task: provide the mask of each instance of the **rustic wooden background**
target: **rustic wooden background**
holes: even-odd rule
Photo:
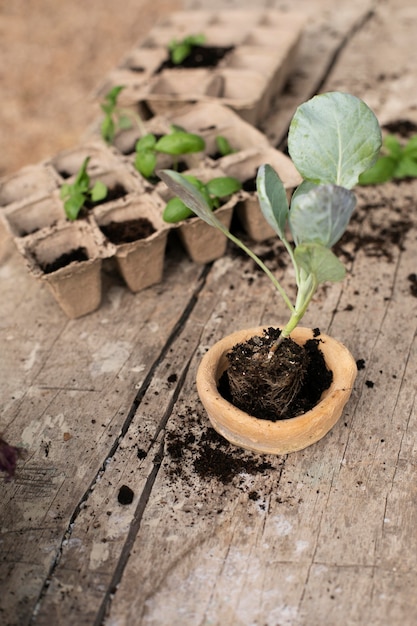
[[[163,283],[133,296],[111,272],[106,275],[102,308],[83,319],[68,321],[47,290],[29,277],[10,242],[3,248],[0,269],[0,429],[11,443],[23,445],[28,450],[14,481],[1,485],[1,622],[8,626],[64,624],[232,626],[415,625],[417,618],[415,587],[417,560],[416,465],[417,461],[416,356],[417,301],[411,277],[416,274],[416,182],[360,191],[357,217],[339,251],[348,265],[348,279],[321,290],[304,321],[343,341],[364,364],[343,417],[328,436],[310,449],[284,457],[261,456],[240,451],[214,437],[195,392],[195,374],[201,355],[215,340],[237,328],[282,321],[285,309],[255,267],[230,247],[226,256],[206,268],[192,264],[179,249],[170,246]],[[416,123],[416,49],[417,7],[407,0],[297,0],[260,2],[258,6],[296,8],[309,15],[301,52],[290,84],[263,125],[274,144],[283,138],[296,105],[319,91],[338,89],[363,97],[383,123],[405,119]],[[141,12],[131,1],[122,20],[130,27],[124,43],[118,34],[120,55],[137,39],[130,36],[168,6],[157,1]],[[256,247],[279,273],[273,241]],[[18,29],[29,29],[9,7],[6,22]],[[209,7],[244,6],[251,3],[213,0]],[[60,114],[48,123],[53,135],[62,133]],[[90,10],[74,2],[71,6],[89,20]],[[63,82],[47,88],[64,98]],[[67,39],[58,39],[57,48],[65,57]],[[283,281],[291,285],[291,272],[285,272]],[[194,0],[182,6],[205,5]]]

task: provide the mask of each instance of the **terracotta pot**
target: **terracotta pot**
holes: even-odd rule
[[[327,366],[333,373],[333,380],[330,387],[324,392],[320,401],[313,409],[300,416],[275,422],[255,418],[238,409],[222,397],[217,388],[217,384],[222,374],[227,368],[227,353],[235,344],[243,342],[256,335],[261,335],[265,327],[258,327],[233,333],[216,343],[203,357],[197,373],[197,387],[200,398],[216,431],[233,444],[252,451],[275,454],[285,454],[303,449],[320,440],[335,424],[340,417],[344,407],[349,398],[357,372],[355,360],[343,344],[324,334],[320,335],[320,348],[323,353]],[[299,327],[291,334],[291,338],[301,345],[313,337],[313,330]]]

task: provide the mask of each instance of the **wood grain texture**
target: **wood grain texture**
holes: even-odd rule
[[[416,272],[417,227],[414,204],[416,181],[359,190],[356,217],[337,252],[348,266],[345,282],[321,288],[303,322],[341,340],[364,365],[342,418],[323,440],[303,451],[286,456],[259,455],[234,448],[213,433],[196,393],[195,376],[202,355],[214,342],[235,329],[285,321],[286,309],[257,268],[230,245],[225,256],[206,268],[191,263],[171,242],[163,283],[133,296],[109,268],[106,274],[102,308],[83,319],[68,321],[56,306],[48,291],[30,278],[12,245],[2,249],[0,271],[0,429],[8,441],[27,447],[14,482],[4,483],[1,494],[1,621],[8,626],[34,624],[201,626],[228,624],[235,626],[414,625],[417,619],[415,598],[417,418],[416,402],[417,354],[417,299],[411,294],[409,276]],[[264,5],[312,11],[292,85],[264,124],[270,139],[281,139],[296,105],[318,90],[340,89],[365,98],[379,116],[414,119],[411,85],[417,73],[410,60],[417,12],[406,0],[332,2],[328,0],[295,0],[290,3],[275,1]],[[254,246],[292,291],[293,275],[277,263],[281,248],[270,241]],[[212,7],[239,8],[243,3],[215,0]],[[124,503],[120,489],[132,490],[132,503]],[[404,86],[404,100],[398,101],[398,86]],[[384,38],[391,44],[388,58],[383,47]]]

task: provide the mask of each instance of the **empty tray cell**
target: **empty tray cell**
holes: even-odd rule
[[[156,95],[182,96],[186,100],[191,100],[197,96],[208,96],[215,97],[219,96],[222,89],[222,81],[220,77],[205,70],[178,70],[174,73],[169,71],[162,72],[160,77],[156,79],[151,89],[150,93]]]
[[[277,61],[281,61],[284,53],[287,53],[287,49],[281,47],[245,46],[238,48],[232,52],[228,60],[228,68],[242,70],[251,70],[268,77],[273,75],[277,67]]]
[[[166,49],[161,47],[153,49],[149,49],[143,47],[134,49],[120,64],[120,69],[127,69],[136,74],[140,77],[143,78],[148,76],[156,71],[165,59],[167,55]],[[124,85],[124,81],[118,84]]]
[[[258,46],[279,47],[286,44],[283,42],[289,42],[299,38],[299,29],[295,30],[289,30],[278,28],[254,28],[243,41],[242,45]]]
[[[61,220],[65,220],[65,214],[61,202],[54,194],[40,199],[38,199],[19,206],[11,207],[5,210],[4,217],[9,230],[14,237],[23,237],[53,225]]]
[[[56,178],[49,168],[42,165],[26,166],[15,174],[0,179],[0,206],[6,206],[13,203],[25,200],[31,196],[45,194],[52,191],[57,186],[57,182]]]
[[[86,158],[90,157],[86,172],[91,176],[107,170],[111,167],[114,167],[117,163],[116,157],[112,151],[107,149],[104,144],[94,143],[77,146],[76,148],[63,151],[57,154],[50,162],[62,179],[66,180],[77,174]]]
[[[221,26],[215,25],[205,29],[204,34],[206,37],[205,46],[217,46],[228,47],[240,45],[248,35],[248,28],[244,29],[239,29],[225,25]]]
[[[195,11],[191,10],[189,11],[182,11],[174,12],[162,19],[158,24],[158,26],[171,27],[175,28],[179,38],[181,37],[182,33],[191,34],[196,34],[204,31],[207,27],[216,20],[214,12],[202,10]]]
[[[262,21],[264,18],[264,12],[260,12],[255,10],[223,10],[218,12],[212,22],[213,25],[220,26],[228,26],[233,25],[237,29],[248,32],[252,28]]]

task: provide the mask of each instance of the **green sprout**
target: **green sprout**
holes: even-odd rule
[[[374,165],[359,177],[359,184],[364,185],[374,185],[383,183],[392,180],[397,180],[410,177],[413,178],[417,177],[417,136],[413,136],[403,147],[395,135],[387,135],[384,139],[380,155]]]
[[[222,157],[227,156],[234,153],[235,151],[231,146],[227,138],[221,135],[217,135],[215,139],[218,152],[219,152]]]
[[[159,173],[160,177],[189,208],[210,225],[218,229],[249,255],[265,273],[282,297],[290,312],[289,317],[270,353],[270,358],[283,340],[288,337],[301,320],[320,284],[328,281],[335,282],[342,280],[346,274],[344,266],[331,250],[346,230],[356,203],[355,194],[350,190],[357,184],[360,174],[375,164],[381,145],[381,131],[375,115],[363,101],[353,95],[336,92],[329,92],[317,96],[298,107],[290,125],[288,137],[288,150],[294,164],[304,180],[294,193],[289,206],[283,183],[270,165],[266,164],[259,168],[257,178],[257,189],[261,211],[284,245],[294,268],[297,290],[294,304],[275,276],[257,255],[225,227],[211,210],[204,196],[180,174],[171,170],[164,170]],[[287,236],[287,226],[292,234],[292,243]]]
[[[185,174],[183,178],[199,192],[204,199],[210,211],[213,211],[220,206],[221,201],[235,193],[241,189],[241,182],[235,178],[226,176],[213,178],[206,183],[204,183],[199,179],[194,176]],[[163,220],[169,223],[176,223],[196,215],[178,196],[170,199],[167,203],[163,213]]]
[[[204,34],[198,34],[196,35],[190,35],[185,37],[181,40],[172,39],[168,44],[168,48],[170,55],[171,62],[175,65],[179,65],[191,54],[193,47],[201,45],[206,42],[206,38]]]
[[[157,139],[155,135],[151,133],[146,134],[137,141],[136,146],[135,168],[147,179],[154,177],[158,153],[162,153],[170,155],[174,158],[173,168],[176,169],[178,164],[178,157],[185,154],[200,152],[205,149],[205,142],[203,138],[193,133],[189,133],[178,127],[172,126],[172,132]]]
[[[132,110],[120,107],[118,103],[118,99],[121,92],[126,86],[115,86],[105,96],[104,101],[100,106],[105,115],[101,123],[100,129],[103,140],[108,144],[112,144],[117,131],[131,128],[135,122],[138,127],[142,135],[145,132],[143,122],[139,115]]]
[[[87,201],[98,202],[104,199],[107,195],[108,190],[105,184],[100,181],[96,181],[91,187],[90,178],[87,172],[87,168],[90,158],[88,155],[83,162],[76,176],[74,183],[71,184],[67,183],[63,184],[60,190],[60,196],[64,203],[64,208],[67,218],[72,221],[76,220],[80,211]]]

